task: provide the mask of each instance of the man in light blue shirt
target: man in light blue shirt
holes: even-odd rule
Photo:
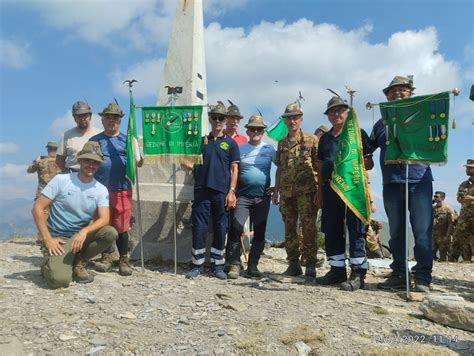
[[[251,276],[258,277],[262,275],[257,266],[265,244],[265,232],[271,199],[270,176],[271,165],[275,158],[275,148],[271,145],[261,141],[266,127],[261,116],[253,115],[245,126],[249,141],[239,146],[240,154],[239,175],[237,189],[237,202],[233,214],[227,247],[227,254],[231,266],[227,277],[233,279],[238,278],[240,271],[240,237],[243,233],[245,221],[250,215],[254,233],[249,257],[247,273]]]
[[[117,231],[109,225],[109,202],[107,188],[95,180],[94,176],[103,160],[99,145],[95,142],[88,142],[78,154],[79,172],[56,175],[43,190],[41,196],[36,200],[32,211],[35,223],[42,237],[43,244],[44,260],[41,271],[49,287],[54,289],[67,287],[73,278],[77,283],[88,283],[93,281],[93,276],[89,274],[85,268],[88,260],[110,247],[117,238]],[[49,207],[49,216],[46,215],[44,210]]]

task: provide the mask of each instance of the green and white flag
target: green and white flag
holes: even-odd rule
[[[271,127],[266,130],[267,135],[272,139],[276,141],[280,140],[284,137],[288,135],[288,130],[283,118],[284,117],[280,117],[277,122],[272,125]]]
[[[370,197],[367,182],[367,178],[364,161],[361,134],[355,109],[351,108],[345,122],[338,140],[336,155],[330,186],[351,210],[364,224],[368,225],[370,221]]]
[[[178,164],[185,160],[191,163],[202,164],[202,137],[201,122],[203,106],[161,106],[159,107],[142,107],[143,139],[143,146],[146,163],[174,163]]]
[[[130,106],[129,119],[127,133],[127,143],[126,141],[127,149],[127,156],[126,177],[134,184],[136,179],[135,175],[136,163],[141,159],[138,142],[137,130],[136,126],[135,109],[134,102],[132,93],[130,90]]]
[[[447,162],[447,156],[449,125],[449,91],[436,94],[412,97],[394,101],[385,102],[379,104],[386,135],[386,146],[385,164],[414,163],[435,163],[442,164]]]

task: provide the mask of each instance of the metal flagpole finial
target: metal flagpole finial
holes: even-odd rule
[[[136,80],[134,79],[130,80],[126,80],[122,83],[125,84],[131,89],[134,83],[139,81]]]
[[[454,96],[458,96],[461,92],[461,91],[460,89],[455,87],[452,91],[452,93]]]
[[[347,85],[345,87],[350,98],[350,106],[353,107],[353,99],[354,95],[357,91],[353,89]]]

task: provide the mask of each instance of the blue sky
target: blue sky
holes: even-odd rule
[[[396,74],[414,74],[418,95],[460,87],[463,93],[456,100],[458,129],[451,131],[448,166],[434,168],[435,189],[445,190],[452,205],[459,209],[454,197],[457,186],[465,177],[463,165],[467,158],[474,158],[473,115],[474,104],[468,100],[468,91],[474,80],[473,3],[467,0],[362,1],[263,0],[204,0],[204,9],[208,94],[211,101],[230,99],[238,104],[247,119],[259,106],[269,124],[273,122],[289,102],[294,101],[300,89],[306,99],[304,128],[309,131],[328,121],[322,113],[331,95],[325,88],[331,88],[343,96],[346,84],[356,89],[355,106],[361,119],[361,126],[370,133],[373,114],[365,109],[366,101],[379,102],[385,100],[381,91]],[[122,85],[123,80],[131,77],[140,80],[134,91],[137,105],[153,105],[156,99],[175,8],[175,0],[138,0],[134,1],[80,0],[7,0],[0,3],[0,193],[3,198],[29,198],[33,196],[36,176],[25,174],[27,165],[37,156],[45,152],[44,146],[49,139],[58,141],[61,132],[73,126],[70,108],[74,101],[86,98],[96,114],[115,96],[124,109],[128,109],[127,89]],[[371,176],[381,215],[382,214],[380,173],[377,165]]]

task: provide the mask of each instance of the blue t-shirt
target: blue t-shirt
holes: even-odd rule
[[[106,186],[109,191],[114,191],[127,190],[131,189],[131,182],[126,178],[127,152],[126,144],[127,136],[121,133],[117,136],[109,137],[103,132],[92,137],[90,141],[98,142],[102,151],[105,162],[101,164],[101,165],[95,176],[96,180]]]
[[[231,163],[238,163],[240,157],[239,148],[236,142],[231,138],[225,134],[215,140],[211,134],[207,138],[207,144],[203,143],[202,148],[203,164],[198,166],[195,173],[195,188],[209,188],[224,193],[228,193],[230,186],[230,169]]]
[[[374,126],[370,138],[373,149],[380,148],[380,163],[383,179],[383,184],[398,183],[406,183],[406,164],[386,164],[384,163],[386,147],[386,137],[384,124],[382,119],[379,119]],[[418,183],[421,181],[433,181],[433,178],[430,166],[425,164],[409,164],[408,175],[408,183]]]
[[[42,191],[43,195],[52,200],[47,222],[48,228],[52,236],[70,237],[72,236],[90,223],[98,207],[109,207],[109,201],[108,192],[105,186],[93,179],[90,183],[83,183],[78,177],[78,173],[71,173],[69,174],[60,174],[55,176]]]
[[[239,175],[237,196],[256,197],[261,197],[265,195],[266,188],[270,186],[271,177],[270,179],[271,164],[275,161],[276,150],[272,145],[262,142],[259,145],[255,146],[247,142],[239,146],[240,154]]]
[[[332,134],[333,129],[332,127],[330,131],[322,135],[319,141],[318,150],[318,160],[322,162],[321,173],[323,181],[323,185],[331,179],[333,170],[339,136],[335,138]],[[370,144],[369,138],[365,130],[361,129],[362,148],[364,155],[371,154],[373,150]]]

